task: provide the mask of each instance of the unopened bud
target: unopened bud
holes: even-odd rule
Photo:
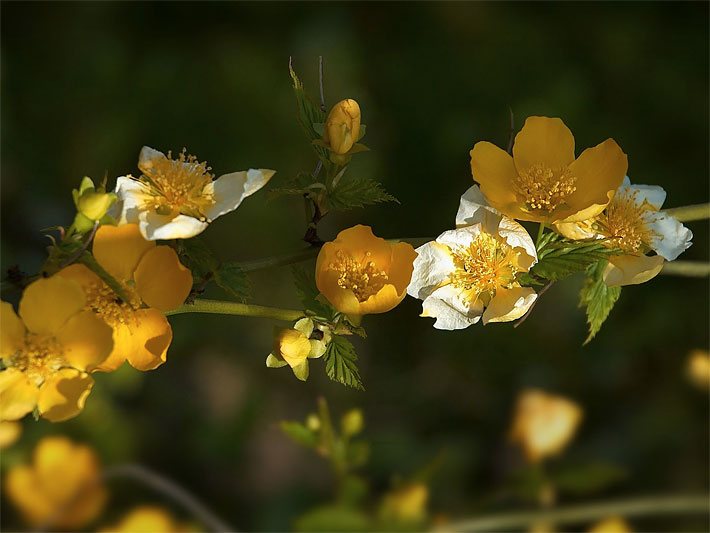
[[[360,129],[361,113],[358,103],[352,99],[345,99],[334,105],[329,114],[326,121],[324,131],[324,140],[335,154],[345,154],[350,151],[354,144],[358,141],[360,134]]]

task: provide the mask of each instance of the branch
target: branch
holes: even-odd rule
[[[690,277],[706,277],[710,276],[710,263],[698,261],[672,261],[664,264],[661,274],[670,275]]]
[[[698,204],[662,210],[667,214],[672,216],[682,222],[686,222],[710,219],[710,203],[706,203],[702,204]]]
[[[253,317],[268,318],[285,321],[295,321],[304,316],[304,312],[300,310],[287,309],[246,304],[228,301],[224,301],[205,299],[197,299],[192,303],[183,305],[174,310],[164,313],[167,315],[173,315],[189,313],[197,313],[218,314]]]
[[[663,515],[687,513],[707,514],[710,510],[710,494],[688,494],[686,495],[649,497],[572,506],[549,510],[505,513],[478,517],[444,525],[441,529],[446,531],[469,532],[503,530],[524,530],[529,525],[538,522],[559,523],[578,523],[593,520],[611,515],[632,516],[640,516]]]

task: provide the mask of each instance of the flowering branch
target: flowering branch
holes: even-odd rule
[[[198,313],[219,314],[254,317],[268,318],[285,321],[295,321],[304,316],[304,311],[238,303],[234,302],[205,299],[197,299],[192,303],[183,305],[174,310],[167,312],[166,315],[173,315],[189,313]]]
[[[525,530],[527,526],[538,522],[557,523],[578,523],[614,515],[627,516],[644,516],[689,513],[707,514],[710,509],[710,494],[691,494],[687,495],[650,497],[572,506],[549,510],[509,513],[484,516],[444,525],[442,530],[450,531],[469,532],[503,530]]]

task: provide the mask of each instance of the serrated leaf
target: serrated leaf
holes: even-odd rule
[[[586,312],[587,322],[589,326],[589,334],[584,343],[585,345],[591,341],[598,332],[621,294],[621,287],[610,287],[605,284],[603,278],[603,274],[607,264],[607,260],[602,260],[590,266],[587,270],[587,278],[583,287],[580,292],[580,307],[586,307]]]
[[[214,273],[214,279],[217,285],[234,298],[240,301],[244,301],[248,298],[250,290],[249,280],[246,274],[236,262],[226,262],[219,267]]]
[[[371,179],[355,178],[351,176],[346,178],[342,178],[334,189],[330,191],[328,199],[332,208],[342,210],[346,210],[384,202],[399,202],[395,197],[386,192],[380,183]]]
[[[312,448],[316,446],[318,439],[317,435],[302,424],[297,422],[287,421],[282,421],[280,424],[281,431],[298,444],[308,448]]]
[[[326,367],[326,373],[331,380],[336,381],[344,385],[352,387],[358,390],[364,390],[356,363],[358,358],[353,345],[345,337],[334,335],[328,345],[324,356],[324,360]]]
[[[334,309],[329,305],[325,303],[321,300],[320,295],[315,283],[315,279],[313,274],[299,267],[292,267],[292,273],[297,293],[305,309],[311,311],[320,317],[328,319],[334,315]]]
[[[609,247],[598,241],[575,241],[561,238],[553,233],[548,233],[543,236],[538,248],[538,262],[531,268],[530,272],[533,276],[551,281],[558,281],[575,273],[583,271],[591,265],[612,255],[619,254],[618,250]]]
[[[219,260],[206,244],[205,242],[197,237],[189,239],[181,240],[179,246],[178,251],[181,261],[186,267],[190,269],[195,277],[203,277],[219,268]]]

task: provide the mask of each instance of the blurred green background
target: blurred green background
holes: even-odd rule
[[[372,152],[356,158],[353,172],[378,179],[402,202],[325,218],[320,234],[327,239],[354,223],[368,223],[380,237],[435,236],[452,226],[460,195],[472,184],[468,152],[477,140],[507,143],[509,105],[519,128],[527,115],[560,116],[575,134],[578,152],[612,136],[629,156],[631,181],[664,186],[670,207],[708,201],[708,3],[292,3],[2,3],[2,187],[2,269],[17,264],[30,273],[41,264],[47,243],[41,228],[72,222],[71,190],[85,174],[97,179],[135,173],[140,146],[188,151],[209,162],[217,174],[254,167],[277,168],[274,188],[316,161],[297,124],[288,70],[289,55],[311,94],[317,94],[317,56],[325,56],[325,92],[328,105],[348,96],[360,102]],[[514,498],[490,499],[522,463],[505,438],[518,390],[531,385],[569,396],[586,409],[582,429],[560,462],[597,461],[617,465],[627,473],[623,480],[592,495],[596,498],[706,490],[708,486],[708,395],[690,386],[684,375],[688,351],[708,347],[708,281],[661,276],[646,285],[627,288],[598,337],[584,348],[585,319],[576,302],[581,278],[561,283],[547,293],[523,326],[481,325],[457,332],[439,332],[418,315],[421,303],[409,298],[390,314],[365,318],[369,339],[356,341],[366,393],[329,382],[317,361],[305,385],[286,370],[265,369],[274,323],[249,318],[185,315],[171,318],[175,336],[166,365],[145,375],[127,368],[114,375],[100,375],[83,415],[65,424],[25,420],[22,440],[2,456],[6,465],[25,457],[41,435],[63,433],[97,447],[106,465],[137,461],[171,477],[195,493],[236,527],[247,530],[284,530],[302,512],[331,496],[327,466],[286,439],[275,425],[281,419],[303,419],[323,394],[337,413],[358,405],[364,410],[373,455],[365,472],[375,492],[386,489],[394,475],[408,476],[443,453],[443,461],[431,483],[431,510],[455,519],[481,511],[521,508],[526,504]],[[203,236],[226,259],[249,260],[298,249],[305,224],[300,200],[289,197],[268,201],[263,191],[211,226]],[[260,271],[252,276],[253,302],[286,307],[298,305],[288,269]],[[152,491],[118,482],[106,522],[136,503],[162,501]],[[706,530],[706,519],[677,518],[630,521],[639,530]],[[693,223],[694,244],[683,259],[708,259],[708,223]],[[20,527],[11,506],[3,500],[3,528]],[[562,497],[562,503],[589,500],[589,496]]]

